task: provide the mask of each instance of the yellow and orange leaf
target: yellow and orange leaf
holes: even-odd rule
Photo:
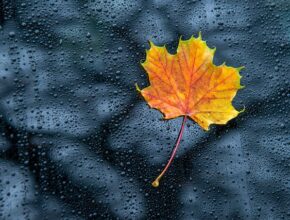
[[[146,60],[142,64],[149,77],[150,85],[142,90],[138,89],[150,107],[160,110],[164,115],[164,119],[170,119],[182,116],[190,118],[199,124],[203,129],[208,130],[211,124],[225,124],[231,119],[236,117],[239,113],[232,105],[232,101],[239,89],[242,88],[240,81],[241,77],[239,71],[243,68],[236,68],[228,66],[224,64],[217,66],[213,64],[213,60],[215,49],[210,49],[202,39],[200,33],[198,38],[192,37],[188,40],[183,40],[180,38],[176,54],[170,54],[167,50],[165,46],[161,47],[157,46],[150,42],[150,49],[146,51]]]

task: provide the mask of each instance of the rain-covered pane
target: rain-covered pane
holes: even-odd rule
[[[213,219],[290,219],[290,155],[289,116],[290,22],[290,0],[75,0],[2,0],[0,4],[0,203],[0,220],[11,220],[160,219],[208,220]],[[246,110],[226,125],[212,125],[209,131],[204,130],[192,120],[188,120],[176,157],[157,189],[150,185],[167,163],[177,138],[183,117],[162,121],[162,115],[157,109],[150,109],[135,87],[136,82],[142,89],[149,85],[147,74],[140,64],[145,60],[150,41],[160,46],[165,45],[171,53],[175,53],[179,38],[186,39],[193,35],[197,37],[200,30],[203,38],[211,48],[216,47],[214,64],[219,65],[223,63],[236,67],[243,66],[241,84],[246,87],[239,91],[232,104],[238,109]]]

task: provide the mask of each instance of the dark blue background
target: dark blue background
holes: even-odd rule
[[[0,219],[10,220],[69,219],[263,219],[290,219],[290,163],[289,128],[290,0],[229,1],[223,0],[147,0],[79,0],[0,0],[0,174]],[[158,189],[151,187],[151,182],[157,176],[167,160],[177,137],[182,118],[167,121],[159,120],[163,117],[158,111],[150,109],[136,91],[134,85],[136,81],[142,89],[149,83],[140,63],[144,58],[149,39],[159,45],[166,44],[171,53],[175,50],[180,36],[187,38],[193,35],[197,36],[199,30],[210,47],[217,47],[215,65],[225,61],[228,65],[246,67],[242,72],[242,83],[246,88],[238,92],[234,105],[240,110],[244,105],[247,110],[225,126],[212,126],[209,132],[204,131],[192,121],[188,122],[178,155]]]

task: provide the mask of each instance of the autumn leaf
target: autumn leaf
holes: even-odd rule
[[[170,158],[165,168],[152,184],[155,188],[159,185],[159,181],[166,171],[173,160],[179,145],[187,118],[190,118],[200,125],[204,130],[208,130],[211,124],[225,124],[230,120],[236,117],[240,112],[233,107],[232,101],[238,90],[242,88],[240,81],[241,77],[238,72],[244,67],[236,68],[223,64],[217,67],[213,62],[215,50],[208,47],[199,34],[198,38],[192,37],[188,40],[183,40],[180,38],[176,54],[169,54],[165,46],[159,47],[150,42],[150,49],[146,51],[146,60],[141,64],[148,74],[149,80],[151,85],[141,90],[136,84],[137,89],[148,103],[151,108],[157,109],[163,113],[165,119],[172,119],[183,115],[183,120],[177,141]]]

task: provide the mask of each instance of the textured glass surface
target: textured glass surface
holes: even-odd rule
[[[0,4],[0,189],[0,220],[37,220],[126,219],[195,219],[199,220],[222,219],[290,219],[289,73],[290,63],[290,0],[284,0],[115,0],[2,0]],[[139,63],[145,59],[145,49],[149,48],[148,39],[159,45],[166,44],[169,51],[174,52],[180,35],[186,40],[192,35],[198,36],[199,30],[210,47],[217,47],[214,63],[218,65],[224,62],[235,67],[244,66],[241,84],[246,86],[235,98],[234,105],[239,109],[246,108],[244,112],[225,126],[212,126],[207,133],[192,121],[188,121],[177,157],[157,188],[152,188],[151,183],[167,162],[177,137],[182,118],[164,121],[161,113],[150,108],[134,88],[136,82],[142,89],[149,84],[146,74]]]

